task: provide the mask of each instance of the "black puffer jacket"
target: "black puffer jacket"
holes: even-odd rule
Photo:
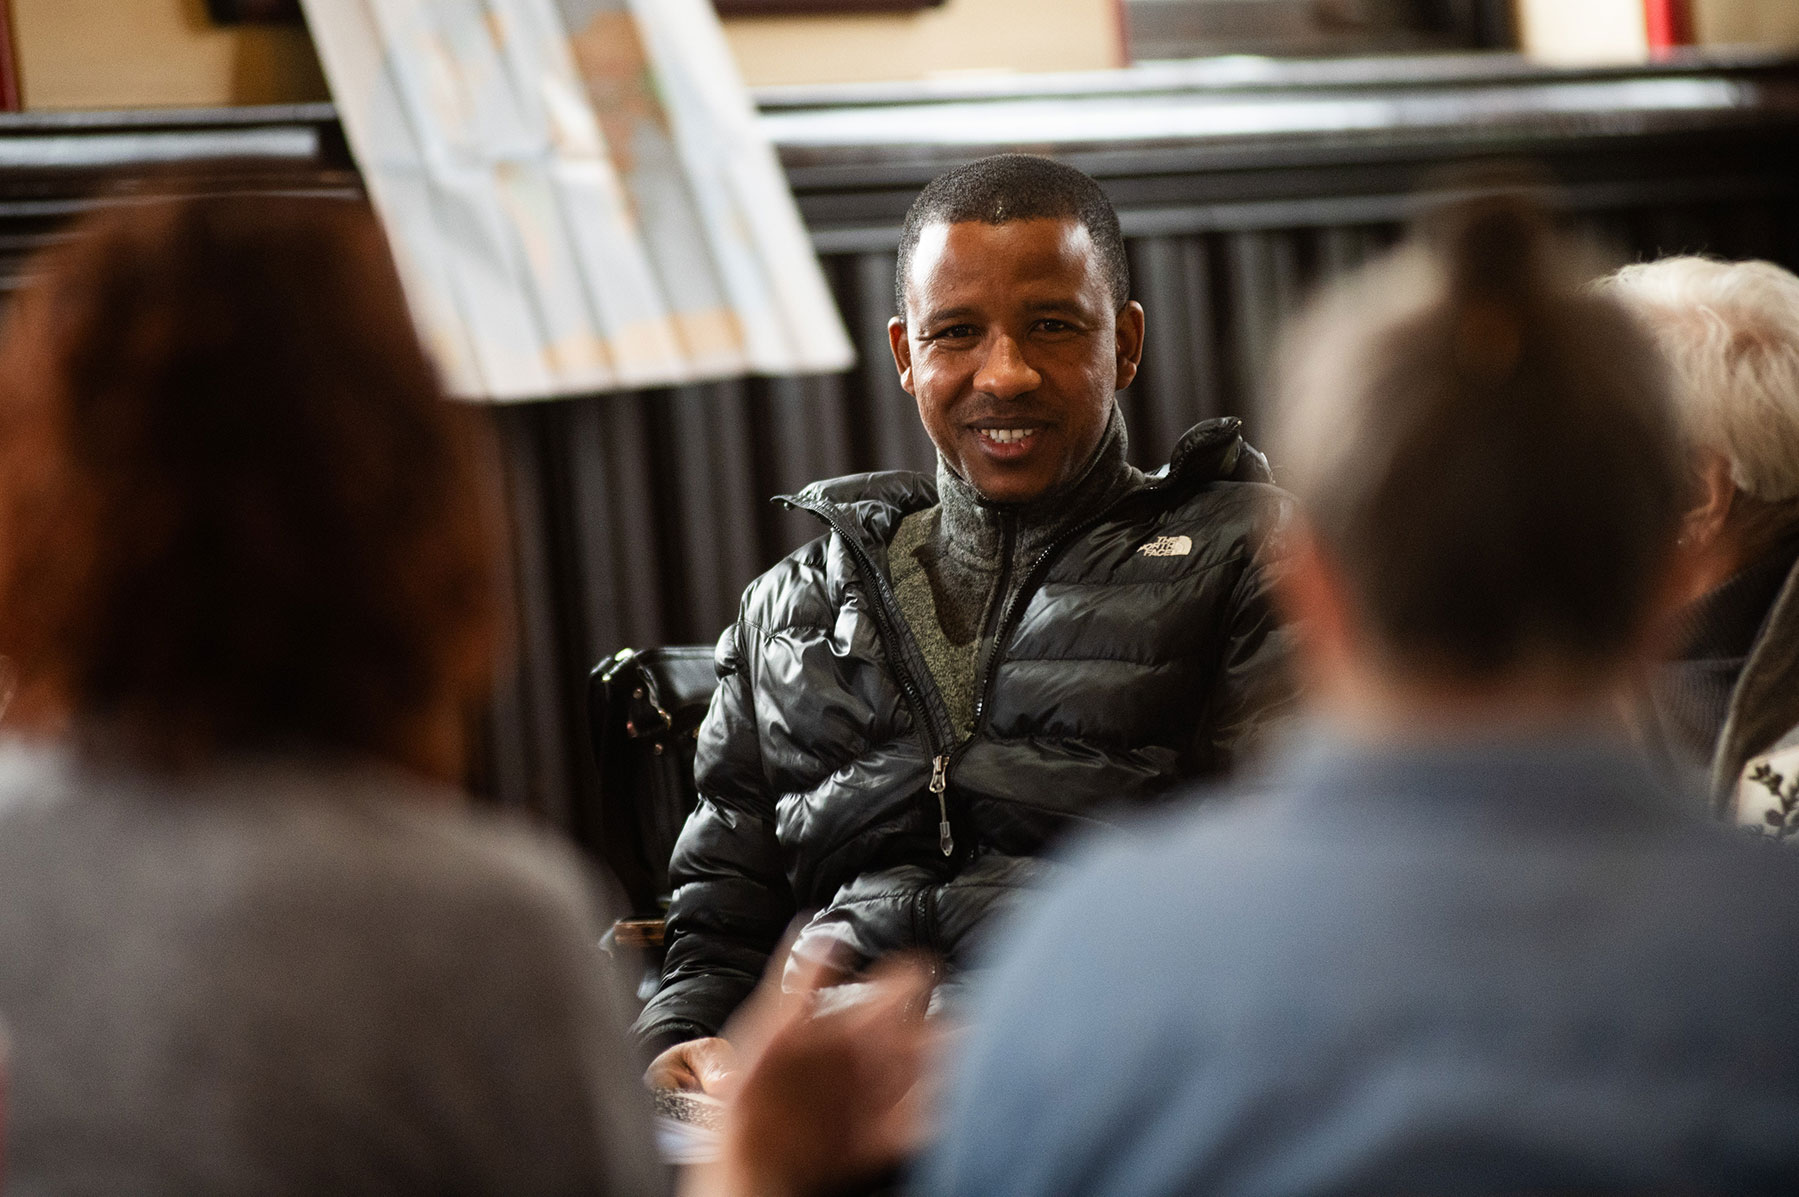
[[[674,890],[663,984],[637,1025],[651,1048],[715,1032],[752,987],[796,911],[815,911],[797,951],[835,950],[837,962],[854,967],[903,947],[921,947],[941,957],[951,974],[966,956],[975,930],[1041,867],[1034,858],[1070,827],[1097,822],[1107,807],[1148,801],[1182,781],[1217,774],[1286,694],[1284,639],[1269,608],[1259,547],[1287,505],[1234,419],[1207,421],[1184,436],[1169,467],[1066,532],[1036,559],[983,667],[974,735],[960,743],[891,591],[885,553],[902,517],[936,503],[935,480],[912,472],[862,475],[816,484],[784,502],[816,513],[831,529],[753,582],[717,651],[721,685],[699,735],[697,780],[702,801],[682,831],[670,870]]]

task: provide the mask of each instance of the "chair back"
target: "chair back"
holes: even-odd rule
[[[596,666],[589,679],[589,724],[600,780],[596,817],[575,828],[577,838],[611,866],[638,917],[660,917],[668,894],[668,866],[675,840],[697,800],[693,763],[698,730],[718,684],[711,646],[667,646],[643,649],[624,649]]]

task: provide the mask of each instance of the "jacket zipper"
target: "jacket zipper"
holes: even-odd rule
[[[947,772],[951,755],[941,754],[934,757],[932,763],[932,775],[929,787],[937,799],[940,815],[939,831],[940,835],[940,850],[945,857],[952,856],[954,843],[947,807]]]
[[[1031,594],[1041,583],[1041,575],[1054,556],[1075,539],[1096,526],[1120,507],[1145,495],[1156,493],[1173,483],[1175,472],[1171,469],[1168,477],[1154,481],[1113,501],[1082,523],[1070,527],[1044,548],[1033,561],[1018,592],[1004,610],[977,683],[978,696],[975,709],[974,726],[977,731],[982,726],[1004,645]],[[972,734],[953,754],[950,764],[974,738]]]
[[[918,725],[927,750],[932,754],[932,773],[929,789],[937,800],[940,816],[940,850],[946,858],[953,854],[954,847],[947,807],[947,771],[953,754],[944,748],[944,737],[939,736],[922,693],[907,667],[901,653],[894,651],[892,663],[897,678]],[[859,535],[828,506],[783,498],[781,503],[813,513],[834,530],[849,548],[866,581],[872,583],[876,600],[872,609],[884,641],[897,650],[902,644],[896,611],[898,605],[890,584],[860,542]]]
[[[1030,595],[1041,582],[1040,574],[1056,553],[1079,536],[1096,526],[1119,508],[1144,496],[1161,492],[1179,480],[1182,468],[1195,450],[1191,447],[1179,459],[1170,463],[1165,474],[1149,482],[1140,488],[1118,497],[1087,520],[1066,530],[1040,551],[1027,572],[1024,583],[1006,608],[977,682],[978,693],[974,717],[974,730],[978,731],[982,726],[1004,644]],[[974,738],[972,734],[952,755],[951,766]],[[1224,435],[1235,435],[1241,424],[1232,424],[1221,430]]]
[[[954,854],[954,842],[947,807],[948,774],[974,741],[974,733],[982,726],[1004,643],[1029,596],[1040,583],[1039,575],[1056,553],[1125,504],[1168,487],[1178,479],[1185,454],[1179,462],[1171,462],[1165,475],[1111,502],[1087,520],[1058,535],[1034,560],[1019,591],[1005,608],[977,682],[978,695],[971,734],[957,745],[952,727],[947,738],[953,747],[945,751],[916,683],[897,655],[893,667],[932,757],[932,775],[929,788],[939,801],[939,849],[946,858]],[[783,497],[779,501],[788,507],[809,511],[840,534],[866,578],[874,584],[877,600],[873,609],[884,640],[896,646],[900,643],[894,611],[898,606],[890,585],[861,544],[857,533],[828,505]],[[1010,555],[1009,542],[1003,555],[1004,582],[1009,582]],[[1235,426],[1224,431],[1234,434]]]
[[[1012,556],[1016,541],[1016,516],[1002,511],[998,516],[1001,528],[1001,542],[1000,551],[1001,567],[995,590],[996,603],[990,615],[983,620],[982,635],[995,630],[1004,617],[1005,597],[1013,575]]]
[[[937,949],[936,925],[931,906],[932,888],[926,887],[918,890],[912,899],[911,912],[914,943],[926,949],[933,957],[931,968],[933,987],[939,975],[939,966],[935,960]]]

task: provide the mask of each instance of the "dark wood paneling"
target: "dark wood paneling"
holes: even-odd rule
[[[722,16],[821,15],[906,12],[941,6],[944,0],[714,0],[714,6]]]
[[[1327,4],[1312,0],[1125,0],[1125,28],[1132,59],[1177,59],[1209,54],[1315,55],[1427,49],[1516,49],[1510,0],[1341,0]]]
[[[22,98],[15,26],[11,10],[11,0],[0,0],[0,111],[10,112],[19,110],[22,106]]]
[[[299,0],[207,0],[207,12],[216,23],[225,24],[253,23],[270,24],[296,24],[304,21]]]
[[[296,192],[360,199],[363,187],[331,104],[211,110],[20,113],[0,115],[0,293],[15,287],[34,250],[61,235],[68,222],[93,207],[130,201],[158,173],[175,169],[206,189],[221,192]]]
[[[1257,383],[1280,322],[1315,281],[1353,267],[1397,237],[1419,183],[1446,164],[1498,155],[1529,157],[1561,181],[1573,221],[1626,256],[1701,251],[1799,264],[1799,66],[1787,61],[1686,59],[1646,69],[1547,72],[1511,57],[1288,64],[1213,63],[1041,80],[764,92],[763,107],[862,360],[844,374],[603,396],[496,408],[514,517],[519,666],[496,695],[485,789],[558,820],[594,786],[580,703],[587,667],[622,646],[711,641],[732,616],[741,586],[817,527],[766,500],[820,476],[866,469],[929,466],[932,453],[889,362],[885,339],[899,222],[918,186],[942,169],[998,147],[1050,151],[1096,174],[1119,207],[1151,333],[1143,372],[1124,399],[1135,460],[1156,463],[1190,422],[1225,411],[1257,421]],[[361,190],[330,107],[0,117],[0,286],[75,213],[117,197],[154,162],[195,157],[221,189],[301,189],[351,197]],[[981,130],[1030,136],[983,140]]]

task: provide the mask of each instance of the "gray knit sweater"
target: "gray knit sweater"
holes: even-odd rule
[[[898,604],[914,634],[960,738],[972,732],[979,670],[990,649],[1001,616],[1018,592],[1038,555],[1064,530],[1092,516],[1142,481],[1142,474],[1126,462],[1127,440],[1121,412],[1115,402],[1105,431],[1087,466],[1071,483],[1026,504],[989,504],[939,456],[937,470],[939,503],[904,518],[889,549],[889,566]]]
[[[592,896],[571,854],[534,835],[464,809],[455,797],[380,766],[312,761],[252,761],[177,782],[88,767],[52,749],[0,740],[0,1016],[11,1038],[7,1194],[147,1194],[662,1193],[668,1180],[654,1159],[647,1107],[596,941],[601,930]]]

